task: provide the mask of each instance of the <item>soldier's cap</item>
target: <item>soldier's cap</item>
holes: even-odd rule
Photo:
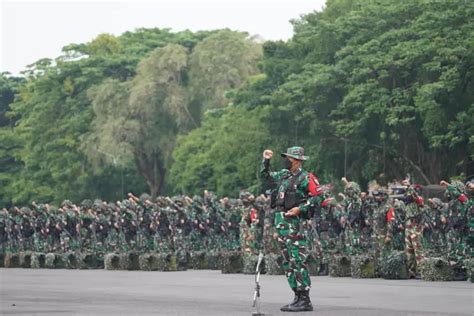
[[[306,160],[310,158],[308,156],[304,156],[304,149],[303,147],[295,146],[293,147],[288,148],[286,153],[281,153],[281,156],[284,157],[290,157],[299,160]]]

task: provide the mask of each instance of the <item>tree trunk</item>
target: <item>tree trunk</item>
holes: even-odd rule
[[[166,172],[164,168],[161,159],[160,161],[157,153],[151,157],[143,153],[135,153],[135,161],[138,169],[144,178],[150,190],[150,194],[153,199],[160,195],[163,189]],[[156,166],[158,169],[159,176],[157,178],[155,175],[155,163],[157,164]]]

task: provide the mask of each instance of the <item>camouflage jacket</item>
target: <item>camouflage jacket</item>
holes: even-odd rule
[[[320,205],[323,200],[321,193],[310,188],[310,180],[309,173],[301,168],[300,168],[294,173],[286,169],[274,172],[270,171],[270,159],[262,159],[260,174],[264,178],[271,181],[276,182],[277,186],[276,188],[277,192],[277,199],[284,200],[287,193],[292,189],[291,187],[293,184],[296,197],[297,205],[302,213],[305,214],[312,207]],[[278,208],[284,208],[282,205]]]

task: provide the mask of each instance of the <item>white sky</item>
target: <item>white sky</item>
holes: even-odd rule
[[[99,34],[105,32],[117,35],[142,27],[170,28],[174,31],[189,29],[193,31],[217,29],[227,27],[234,30],[246,31],[253,35],[258,35],[267,40],[288,39],[293,35],[290,20],[323,7],[325,0],[195,0],[135,0],[103,0],[99,1],[83,0],[28,0],[0,0],[0,72],[7,71],[16,75],[30,64],[42,58],[55,58],[61,54],[61,48],[71,43],[82,43],[90,41]]]

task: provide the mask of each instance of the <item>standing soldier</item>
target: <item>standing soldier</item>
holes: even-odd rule
[[[323,196],[324,200],[319,207],[320,211],[320,221],[317,226],[322,255],[319,273],[321,275],[328,275],[328,266],[330,257],[337,253],[342,247],[341,239],[342,225],[340,221],[341,217],[342,207],[337,202],[333,195],[332,196],[330,185],[325,185],[323,188]]]
[[[372,237],[374,253],[376,260],[379,260],[382,256],[387,255],[391,248],[393,228],[392,228],[395,217],[395,210],[388,200],[388,195],[382,190],[376,190],[371,193],[376,203],[373,214],[373,233]]]
[[[242,207],[240,225],[240,244],[241,248],[244,253],[252,253],[252,242],[253,244],[251,232],[252,214],[253,207],[252,203],[250,199],[251,195],[249,192],[240,192],[240,198],[242,202]]]
[[[431,222],[432,235],[431,233],[432,241],[432,250],[435,255],[439,256],[444,255],[447,248],[445,233],[447,227],[445,219],[444,221],[445,223],[442,222],[442,216],[447,213],[447,203],[442,202],[440,198],[433,198],[428,200],[429,201]]]
[[[346,248],[350,255],[354,255],[362,253],[361,242],[361,226],[362,218],[361,214],[362,202],[360,196],[361,191],[359,185],[355,182],[349,182],[344,176],[341,180],[344,185],[344,194],[340,194],[343,199],[342,204],[344,207],[346,215],[345,238]]]
[[[373,221],[374,209],[376,207],[376,203],[373,196],[365,192],[361,192],[360,196],[362,204],[361,209],[362,222],[361,233],[361,241],[362,247],[364,251],[368,251],[371,249],[372,245],[373,225]]]
[[[6,208],[2,208],[0,211],[0,253],[4,253],[6,250],[6,243],[8,242],[7,235],[7,230],[6,226],[7,222],[8,212]]]
[[[391,244],[392,244],[392,249],[402,251],[404,251],[405,247],[405,217],[406,219],[405,203],[401,200],[397,199],[393,199],[393,205],[395,218],[392,220],[392,224],[393,232]]]
[[[474,254],[474,180],[471,180],[466,182],[467,195],[469,198],[469,203],[467,215],[468,216],[468,220],[469,234],[467,238],[467,253],[471,258]],[[473,278],[473,276],[470,277]]]
[[[237,201],[232,201],[227,198],[223,198],[223,202],[226,207],[226,218],[230,241],[229,244],[229,250],[237,250],[240,244],[239,241],[239,226],[241,215],[239,209],[236,205]]]
[[[405,180],[401,183],[406,187],[405,200],[406,204],[405,215],[405,252],[407,257],[409,273],[411,278],[418,278],[417,268],[424,256],[423,253],[423,249],[421,241],[423,227],[421,223],[422,215],[424,211],[424,200],[410,184],[409,180]]]
[[[462,182],[456,181],[449,183],[443,180],[439,183],[446,188],[446,195],[448,199],[448,212],[444,217],[443,221],[447,221],[448,225],[447,237],[448,253],[448,258],[453,266],[462,266],[466,255],[466,245],[469,232],[468,218],[471,206],[471,202],[466,192],[466,188]]]
[[[302,162],[308,159],[302,147],[290,147],[287,152],[281,154],[284,159],[284,168],[276,172],[270,172],[270,160],[274,153],[270,150],[264,150],[261,168],[261,175],[269,180],[277,182],[276,197],[275,224],[278,234],[278,239],[283,260],[283,267],[290,287],[295,293],[294,300],[280,309],[284,311],[290,311],[294,312],[305,311],[312,311],[313,307],[311,303],[309,292],[311,285],[310,277],[307,266],[307,242],[306,237],[300,229],[300,222],[305,218],[310,207],[322,204],[322,191],[318,183],[312,178],[308,172],[302,169]]]

